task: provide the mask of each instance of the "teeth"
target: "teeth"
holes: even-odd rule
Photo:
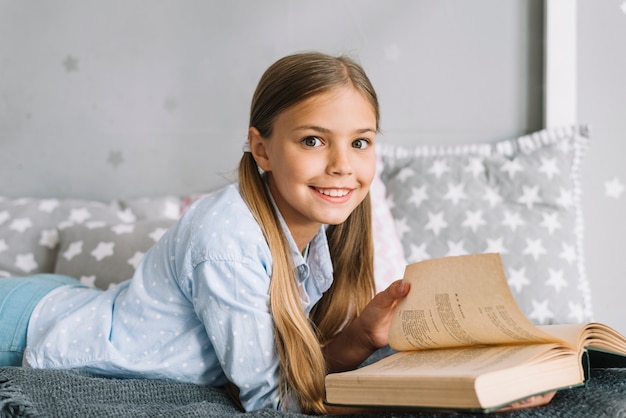
[[[334,189],[328,189],[324,190],[318,189],[319,192],[325,195],[333,197],[342,197],[348,194],[348,190]]]

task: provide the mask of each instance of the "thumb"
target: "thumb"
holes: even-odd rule
[[[410,289],[410,284],[405,282],[402,280],[397,280],[390,284],[384,291],[379,293],[378,298],[378,303],[380,307],[390,307],[395,304],[398,299],[402,298],[407,295]]]

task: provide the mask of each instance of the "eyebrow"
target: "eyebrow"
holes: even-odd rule
[[[312,130],[323,133],[327,133],[331,132],[329,129],[321,127],[314,125],[305,125],[294,128],[296,131],[305,130]],[[362,128],[354,131],[354,133],[358,133],[358,134],[371,132],[372,133],[376,133],[376,130],[371,128]]]

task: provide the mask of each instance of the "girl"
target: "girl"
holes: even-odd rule
[[[272,408],[310,413],[336,412],[323,404],[325,373],[354,368],[386,342],[392,308],[409,290],[399,281],[374,297],[372,234],[368,191],[375,172],[375,142],[380,117],[376,94],[361,67],[348,58],[305,52],[280,59],[264,73],[253,96],[248,138],[239,167],[239,181],[197,201],[145,256],[132,279],[106,291],[84,287],[66,277],[52,276],[0,280],[2,324],[0,350],[5,352],[4,364],[22,364],[38,368],[74,368],[112,376],[173,379],[230,388],[245,410]]]

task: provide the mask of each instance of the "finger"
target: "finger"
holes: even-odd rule
[[[410,284],[401,280],[399,280],[394,283],[396,284],[393,288],[393,292],[396,298],[400,298],[406,296],[408,293],[410,288]]]
[[[404,297],[408,293],[410,286],[409,284],[404,282],[401,280],[397,280],[392,283],[383,291],[376,295],[375,300],[376,305],[380,307],[389,307],[393,305],[397,299]]]
[[[550,392],[545,394],[532,396],[523,400],[518,401],[500,409],[497,411],[507,411],[526,408],[536,407],[545,405],[549,403],[557,392]]]

